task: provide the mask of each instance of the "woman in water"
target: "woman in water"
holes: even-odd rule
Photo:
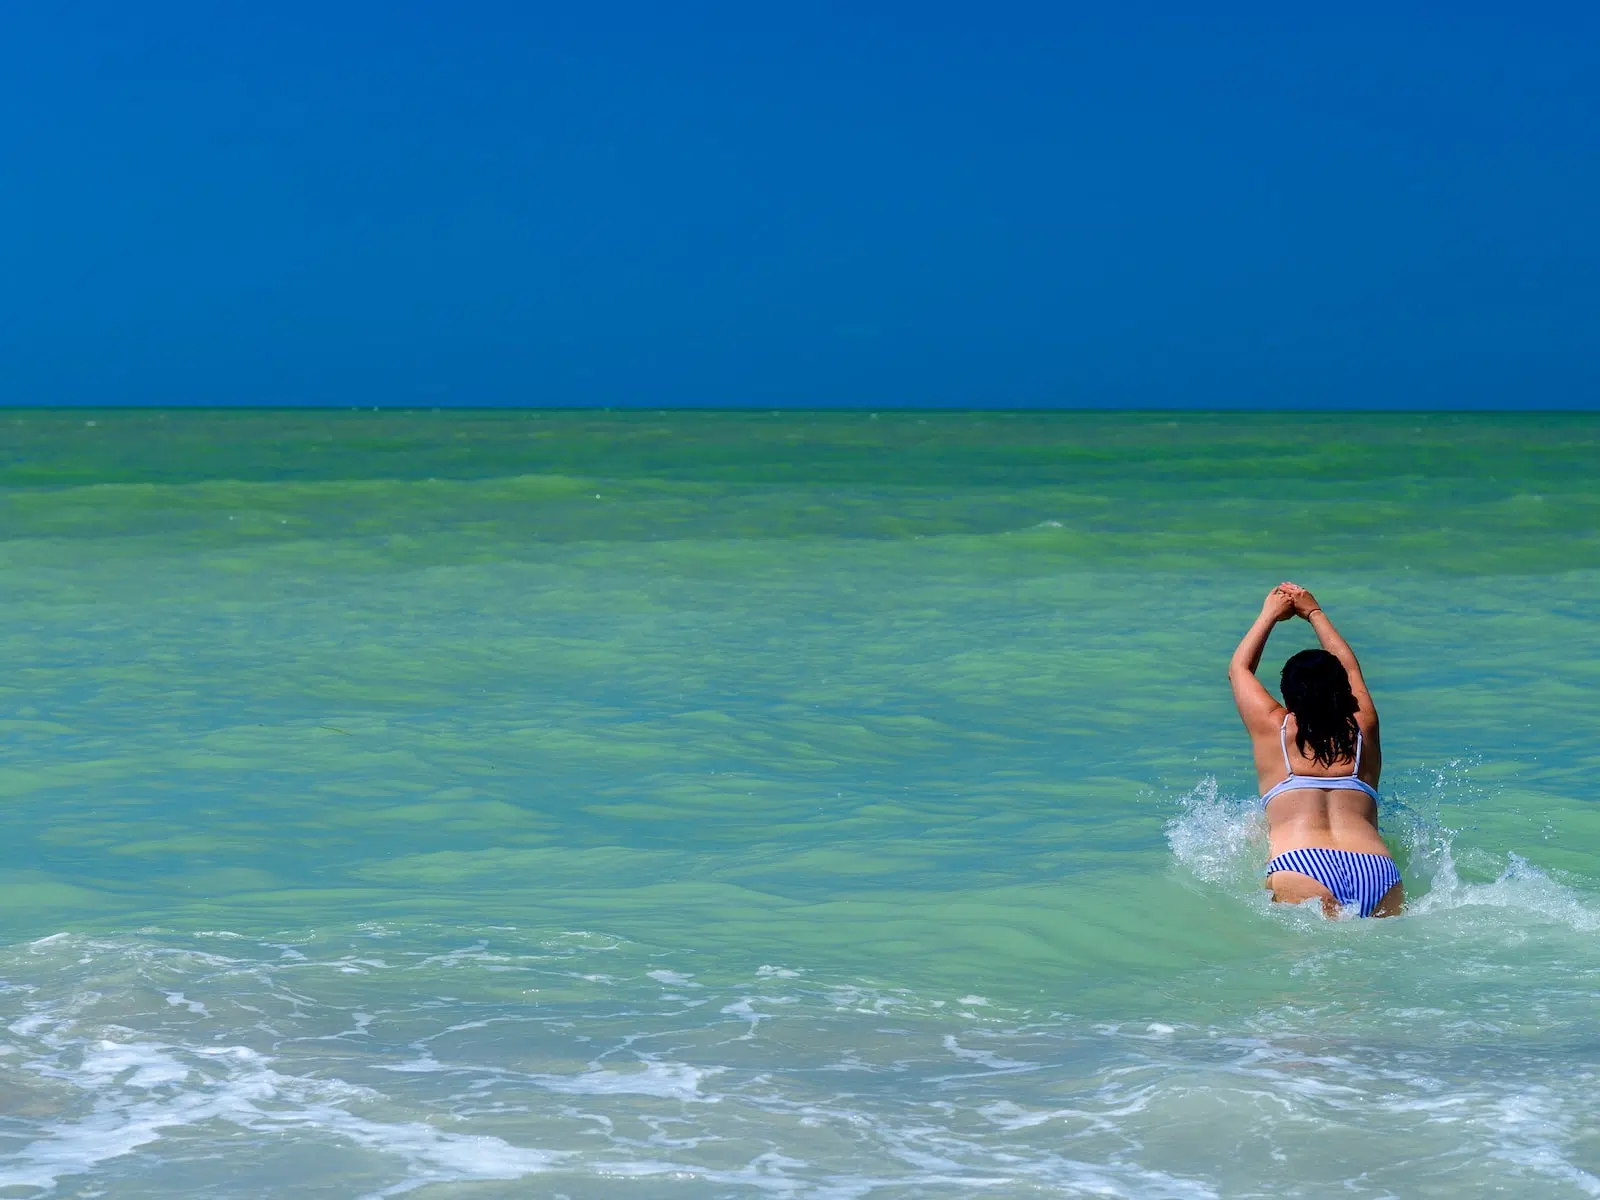
[[[1404,902],[1400,875],[1378,831],[1378,784],[1381,765],[1377,715],[1354,654],[1308,590],[1286,581],[1269,594],[1259,616],[1234,653],[1228,672],[1236,704],[1251,738],[1270,842],[1266,884],[1276,902],[1295,903],[1320,898],[1326,917],[1338,916],[1343,907],[1354,905],[1362,917],[1396,915]],[[1286,662],[1281,675],[1282,704],[1278,703],[1254,675],[1273,625],[1297,615],[1310,622],[1323,649],[1298,652]]]

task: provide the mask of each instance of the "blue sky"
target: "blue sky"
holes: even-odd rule
[[[27,404],[641,405],[666,406],[1595,407],[1600,397],[1600,141],[1600,9],[1593,5],[1180,3],[596,3],[566,6],[480,1],[118,3],[14,0],[0,8],[0,273],[0,403]]]

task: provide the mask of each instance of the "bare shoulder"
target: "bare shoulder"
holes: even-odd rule
[[[1260,682],[1253,672],[1236,666],[1230,672],[1230,680],[1237,709],[1246,728],[1253,734],[1260,728],[1280,720],[1286,710],[1278,701]]]
[[[1288,712],[1283,705],[1268,697],[1265,702],[1251,705],[1247,711],[1241,704],[1241,713],[1248,732],[1253,736],[1276,736]]]

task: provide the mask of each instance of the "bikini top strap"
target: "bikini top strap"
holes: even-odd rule
[[[1286,731],[1289,715],[1287,711],[1280,727],[1280,744],[1287,773],[1292,777],[1294,772],[1287,749]]]
[[[1357,735],[1355,743],[1355,750],[1354,765],[1352,769],[1351,775],[1355,776],[1359,775],[1362,745],[1362,736],[1358,725]]]

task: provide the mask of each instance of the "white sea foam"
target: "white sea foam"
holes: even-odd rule
[[[563,1094],[596,1096],[617,1095],[649,1096],[682,1101],[716,1102],[720,1097],[701,1093],[701,1082],[720,1073],[720,1068],[697,1068],[686,1064],[649,1061],[641,1064],[637,1070],[593,1069],[574,1075],[530,1075],[530,1079],[549,1091]]]
[[[1510,979],[1474,920],[1502,921],[1508,912],[1585,946],[1569,922],[1536,921],[1493,896],[1562,886],[1525,866],[1490,884],[1436,886],[1440,899],[1386,939],[1293,936],[1260,1003],[1211,1007],[1209,982],[1184,1000],[1168,983],[1157,1010],[1107,1022],[1019,1008],[997,991],[953,1004],[906,989],[787,978],[781,995],[750,995],[748,983],[704,986],[705,1006],[687,1011],[644,968],[689,978],[686,966],[629,960],[593,1003],[549,1003],[503,987],[494,957],[514,950],[457,942],[480,957],[450,957],[448,946],[414,954],[397,933],[391,971],[357,979],[280,960],[269,945],[216,964],[174,945],[72,937],[36,953],[31,989],[0,993],[16,1054],[0,1057],[0,1094],[27,1096],[21,1148],[0,1158],[0,1183],[43,1189],[134,1178],[151,1191],[211,1146],[243,1164],[287,1137],[343,1155],[353,1192],[391,1196],[431,1183],[511,1180],[542,1171],[549,1194],[588,1192],[608,1181],[665,1179],[718,1194],[796,1197],[987,1192],[1198,1199],[1291,1185],[1288,1162],[1334,1189],[1408,1195],[1422,1181],[1414,1163],[1469,1160],[1486,1186],[1525,1185],[1592,1195],[1582,1138],[1594,1115],[1594,1071],[1500,1015]],[[1575,984],[1570,997],[1544,990],[1540,1021],[1553,1028],[1587,1010],[1588,994]],[[539,967],[563,995],[579,982],[581,957]],[[226,1034],[238,1011],[262,1013],[255,1044]],[[322,945],[309,957],[328,965],[356,957],[349,947]],[[742,1166],[725,1151],[753,1139],[761,1149]],[[1358,1005],[1347,991],[1354,978],[1371,993]],[[1337,1164],[1360,1160],[1359,1179]],[[185,1149],[166,1166],[165,1146]]]
[[[1425,773],[1422,782],[1411,787],[1409,802],[1385,809],[1384,830],[1403,867],[1407,892],[1406,916],[1439,918],[1455,910],[1504,909],[1508,916],[1550,920],[1586,934],[1600,929],[1600,907],[1514,852],[1506,852],[1500,875],[1491,882],[1463,883],[1454,860],[1453,832],[1439,823],[1438,814],[1441,794],[1463,788],[1463,763],[1451,763],[1443,770]],[[1220,795],[1215,778],[1207,778],[1179,799],[1180,814],[1167,823],[1167,839],[1176,861],[1196,878],[1255,901],[1260,896],[1259,879],[1267,848],[1265,829],[1255,798]]]
[[[1199,879],[1210,884],[1232,885],[1258,880],[1260,864],[1265,861],[1266,833],[1256,799],[1221,795],[1215,777],[1207,777],[1179,799],[1182,812],[1166,825],[1167,840],[1177,861]]]
[[[1430,891],[1407,904],[1407,914],[1442,918],[1476,909],[1502,910],[1512,916],[1538,918],[1563,925],[1578,933],[1591,934],[1600,930],[1600,909],[1572,887],[1562,884],[1515,852],[1507,854],[1505,867],[1493,882],[1463,883],[1459,877],[1447,846],[1437,865]]]
[[[660,969],[646,972],[647,977],[664,984],[682,987],[698,987],[702,985],[692,982],[692,977],[675,971]]]
[[[960,1044],[955,1035],[947,1034],[942,1039],[941,1044],[953,1057],[963,1062],[983,1067],[991,1074],[1010,1074],[1038,1070],[1039,1064],[1029,1061],[1006,1058],[992,1051],[965,1047]],[[939,1075],[930,1077],[930,1082],[940,1082],[965,1076]]]
[[[736,1016],[748,1022],[748,1030],[739,1036],[740,1040],[749,1040],[755,1037],[760,1022],[770,1019],[770,1015],[755,1010],[750,997],[743,997],[733,1003],[722,1007],[719,1011],[724,1015]]]
[[[89,1172],[98,1164],[130,1154],[177,1128],[193,1129],[218,1120],[256,1133],[297,1127],[317,1137],[335,1137],[404,1162],[406,1178],[386,1194],[441,1180],[512,1179],[547,1168],[564,1156],[512,1145],[497,1137],[448,1133],[421,1122],[384,1122],[352,1113],[351,1102],[376,1098],[374,1093],[336,1079],[316,1079],[279,1073],[271,1059],[242,1046],[184,1048],[146,1042],[77,1044],[71,1036],[71,1022],[63,1022],[42,1039],[41,1055],[26,1066],[37,1075],[68,1084],[92,1098],[92,1110],[82,1117],[43,1122],[37,1136],[0,1161],[0,1187],[52,1188],[64,1177]]]

